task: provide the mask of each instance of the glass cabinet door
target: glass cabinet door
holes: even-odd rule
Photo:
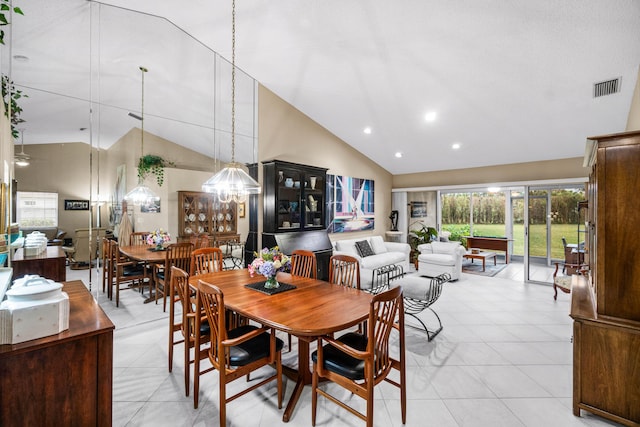
[[[301,215],[302,210],[301,201],[302,188],[301,186],[303,174],[298,170],[287,168],[277,170],[278,183],[277,186],[277,200],[278,204],[277,225],[279,230],[285,230],[296,231],[300,229],[303,219]]]
[[[324,176],[310,175],[305,176],[304,187],[305,202],[304,227],[308,229],[320,228],[324,227],[323,207],[325,202],[324,197],[324,188],[325,184],[324,180]]]

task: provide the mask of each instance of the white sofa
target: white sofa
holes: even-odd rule
[[[451,277],[451,281],[460,279],[462,268],[462,258],[466,251],[460,242],[440,242],[437,241],[420,245],[416,248],[421,252],[418,258],[418,273],[423,276],[434,277],[447,272]]]
[[[370,289],[373,281],[373,270],[380,267],[391,264],[400,265],[403,269],[405,273],[409,271],[410,245],[406,243],[392,242],[387,242],[380,236],[372,236],[360,238],[341,240],[332,242],[334,255],[342,254],[352,256],[358,260],[360,265],[360,277],[362,289]],[[364,240],[368,241],[375,254],[362,257],[358,251],[355,243]]]

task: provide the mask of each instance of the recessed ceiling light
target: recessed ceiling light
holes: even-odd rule
[[[371,134],[372,132],[372,131],[371,127],[365,127],[363,131],[366,134]]]
[[[30,59],[27,56],[23,55],[14,55],[13,58],[16,61],[22,62],[26,62]]]
[[[427,122],[431,122],[435,121],[437,117],[437,113],[434,111],[433,111],[425,114],[425,119]]]
[[[396,152],[395,155],[396,158],[401,158],[403,156],[401,152]]]
[[[461,148],[461,144],[459,143],[453,143],[451,147],[452,149],[457,150]]]

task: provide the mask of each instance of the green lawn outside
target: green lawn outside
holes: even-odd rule
[[[578,224],[553,224],[551,231],[552,246],[551,244],[552,258],[557,259],[564,259],[564,251],[561,238],[564,236],[567,240],[567,243],[577,243],[578,238],[577,234]],[[530,255],[535,256],[544,256],[546,252],[546,226],[541,224],[530,226],[531,239]],[[505,224],[500,224],[480,225],[474,224],[474,235],[493,236],[505,236]],[[514,224],[514,238],[513,247],[514,255],[524,255],[524,224]]]

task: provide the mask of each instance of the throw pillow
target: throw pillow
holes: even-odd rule
[[[371,246],[375,254],[379,254],[388,252],[387,248],[382,237],[383,236],[373,236],[370,238]]]
[[[368,241],[364,240],[362,241],[357,241],[355,244],[358,251],[361,257],[365,257],[374,255],[373,249],[371,247]]]

